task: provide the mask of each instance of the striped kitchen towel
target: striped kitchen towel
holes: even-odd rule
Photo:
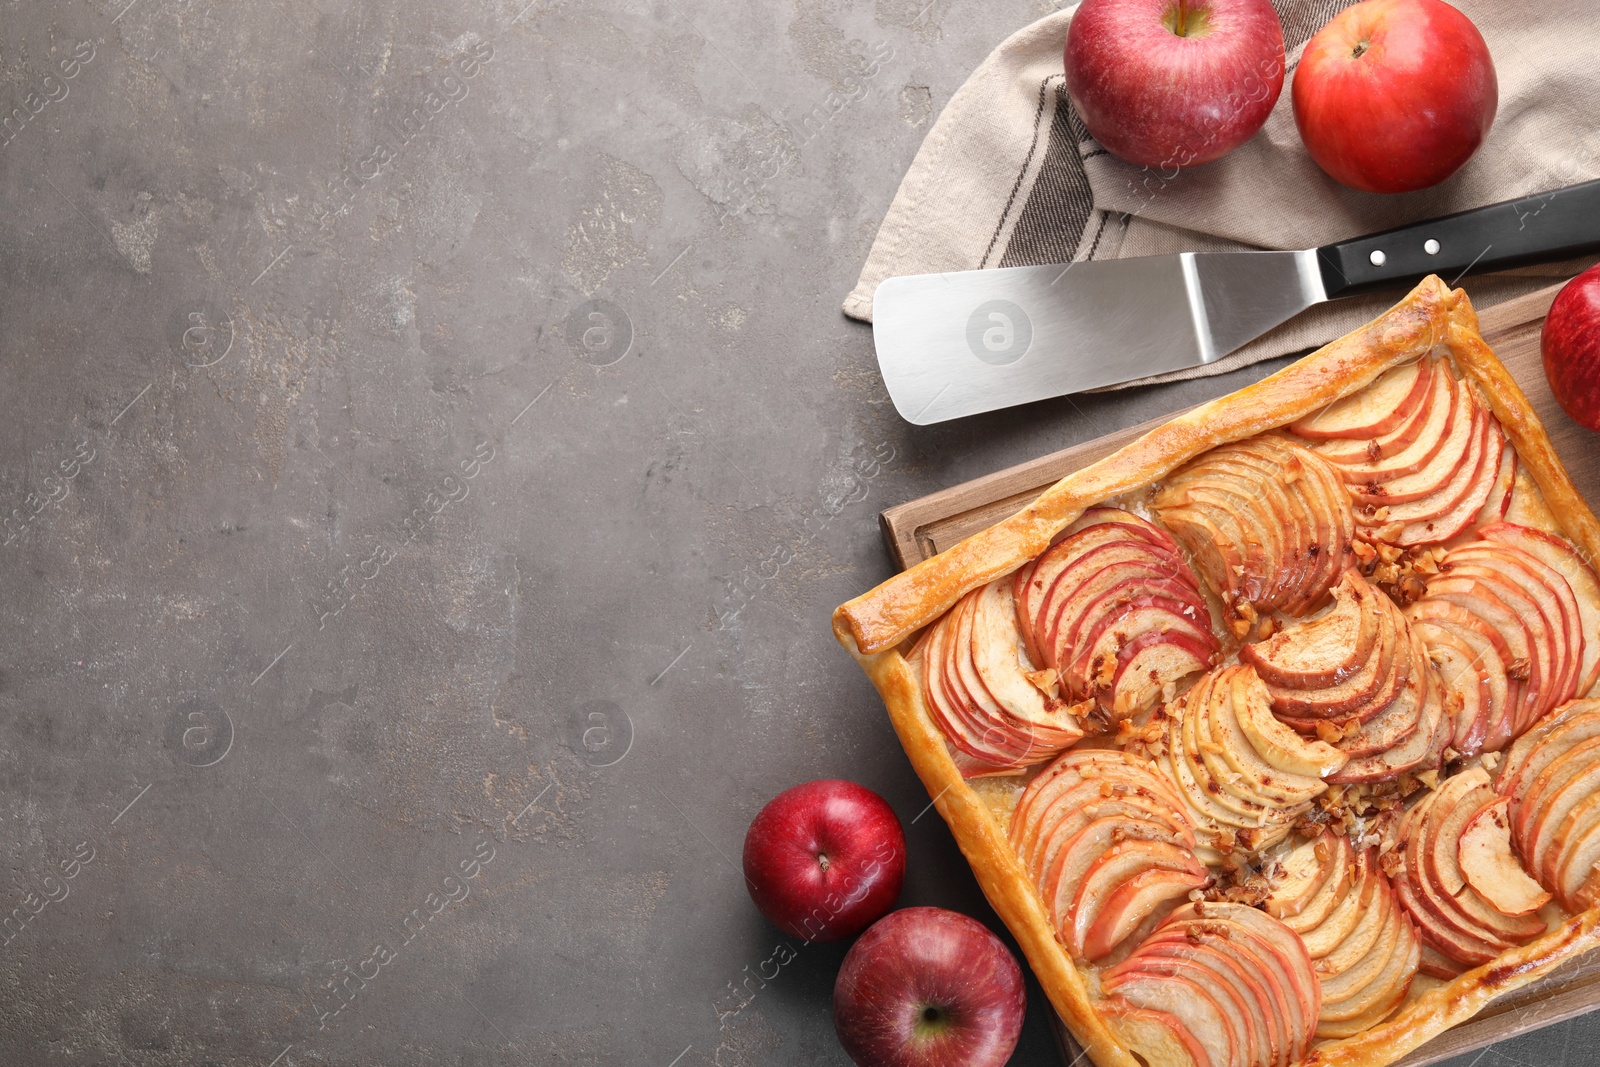
[[[1461,0],[1456,4],[1482,31],[1496,64],[1501,99],[1487,143],[1463,169],[1438,187],[1391,197],[1350,190],[1329,179],[1306,154],[1296,130],[1289,96],[1294,68],[1309,37],[1353,0],[1274,0],[1284,27],[1288,69],[1280,98],[1264,129],[1246,145],[1215,163],[1173,173],[1132,166],[1112,157],[1087,134],[1065,92],[1061,55],[1072,9],[1053,13],[1014,34],[990,54],[947,103],[898,188],[844,312],[870,322],[873,292],[890,276],[1056,262],[1099,260],[1185,251],[1303,248],[1600,177],[1600,34],[1589,32],[1593,0],[1549,0],[1533,5],[1507,0]],[[1220,374],[1266,358],[1315,348],[1370,320],[1399,294],[1385,293],[1319,305],[1217,362],[1128,385]],[[1480,309],[1523,294],[1586,267],[1593,258],[1472,278],[1469,291]]]

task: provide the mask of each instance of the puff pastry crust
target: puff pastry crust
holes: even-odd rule
[[[1253,385],[1176,417],[1115,453],[1064,478],[1015,514],[835,609],[834,635],[860,665],[883,698],[900,741],[994,908],[1017,939],[1053,1005],[1093,1062],[1103,1067],[1137,1067],[1137,1061],[1096,1010],[1089,972],[1077,966],[1059,941],[1051,917],[985,792],[984,779],[965,779],[929,710],[921,674],[911,660],[914,638],[966,594],[1012,572],[1039,555],[1090,507],[1149,488],[1203,452],[1305,419],[1372,383],[1386,371],[1431,353],[1448,354],[1462,379],[1474,380],[1543,500],[1555,528],[1588,559],[1600,558],[1600,523],[1576,490],[1530,403],[1481,336],[1468,295],[1430,276],[1383,316]],[[1572,915],[1538,939],[1409,999],[1391,1019],[1353,1037],[1318,1042],[1299,1063],[1372,1067],[1395,1062],[1436,1035],[1476,1014],[1497,996],[1527,984],[1600,943],[1600,907]]]

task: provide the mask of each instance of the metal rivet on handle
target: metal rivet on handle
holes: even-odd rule
[[[1386,254],[1381,250],[1373,250],[1370,255],[1369,259],[1372,265],[1380,267],[1384,265],[1386,261]]]
[[[1436,255],[1440,250],[1440,244],[1438,240],[1430,238],[1424,242],[1424,251],[1430,255]]]

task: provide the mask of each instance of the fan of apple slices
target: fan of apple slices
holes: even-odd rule
[[[1502,521],[1477,530],[1477,540],[1450,549],[1408,613],[1455,698],[1476,721],[1467,735],[1480,740],[1465,747],[1456,742],[1458,752],[1499,751],[1560,704],[1591,692],[1600,678],[1600,583],[1567,541],[1546,532]]]
[[[1383,780],[1439,767],[1445,747],[1455,736],[1455,721],[1447,716],[1439,675],[1429,669],[1426,649],[1392,601],[1353,569],[1346,570],[1334,592],[1334,606],[1316,618],[1291,624],[1267,640],[1242,647],[1241,660],[1252,665],[1267,687],[1272,710],[1278,719],[1300,733],[1329,741],[1348,761],[1330,771],[1327,781],[1340,784]]]
[[[1473,766],[1450,777],[1407,812],[1400,823],[1397,850],[1404,863],[1394,876],[1401,904],[1417,924],[1423,940],[1421,971],[1434,977],[1449,978],[1493,960],[1503,952],[1543,934],[1548,926],[1536,913],[1551,897],[1531,878],[1513,852],[1507,826],[1507,801],[1492,788],[1487,771]]]
[[[1228,609],[1228,625],[1242,638],[1262,615],[1277,611],[1295,617],[1317,608],[1346,565],[1354,524],[1349,499],[1334,468],[1303,447],[1276,436],[1261,436],[1211,449],[1174,474],[1152,502],[1158,518],[1181,540]]]
[[[1385,373],[1369,386],[1289,428],[1319,456],[1336,466],[1354,502],[1355,516],[1362,538],[1403,547],[1447,542],[1475,524],[1503,519],[1510,505],[1517,470],[1514,450],[1472,385],[1456,377],[1446,362],[1427,357]]]
[[[1085,736],[1079,719],[1088,706],[1069,706],[1055,696],[1036,668],[1017,626],[1010,579],[1002,579],[968,593],[927,632],[915,654],[920,657],[928,711],[952,746],[964,777],[1012,773],[1045,761]]]
[[[1034,779],[1023,794],[1012,816],[1010,836],[1019,856],[1046,903],[1060,939],[1076,959],[1098,960],[1108,955],[1123,942],[1144,933],[1191,892],[1211,883],[1206,867],[1196,858],[1194,829],[1169,785],[1135,757],[1119,750],[1084,750],[1066,753]]]
[[[1284,1067],[1305,1057],[1314,1034],[1322,1000],[1321,988],[1302,938],[1267,913],[1239,903],[1195,903],[1177,909],[1123,961],[1101,972],[1102,1014],[1122,1042],[1152,1067]]]
[[[1315,1034],[1322,1038],[1348,1037],[1384,1020],[1405,997],[1419,968],[1422,943],[1371,847],[1357,854],[1347,838],[1329,831],[1288,851],[1270,870],[1271,891],[1264,908],[1302,938],[1318,978],[1323,1000]]]
[[[1125,718],[1147,709],[1163,697],[1166,686],[1210,666],[1219,646],[1211,625],[1211,614],[1196,577],[1168,533],[1128,511],[1096,507],[1085,512],[1063,538],[1014,574],[1013,591],[1017,619],[1031,660],[1055,674],[1063,693],[1075,700],[1093,699],[1115,718]]]
[[[1573,913],[1600,903],[1600,756],[1600,700],[1573,701],[1520,738],[1510,750],[1494,787],[1506,807],[1499,812],[1495,824],[1483,827],[1484,834],[1493,833],[1495,850],[1500,851],[1501,819],[1505,820],[1504,830],[1539,881],[1552,890],[1562,906]]]
[[[1166,708],[1160,767],[1173,783],[1190,818],[1203,833],[1202,855],[1213,864],[1237,849],[1256,851],[1282,841],[1328,786],[1323,779],[1344,766],[1348,757],[1324,741],[1303,738],[1274,718],[1268,689],[1249,665],[1222,668],[1202,677],[1181,700]]]

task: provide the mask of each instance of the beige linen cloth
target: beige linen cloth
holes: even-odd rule
[[[1073,8],[1052,14],[1015,33],[992,53],[948,102],[899,187],[844,312],[870,322],[873,292],[882,280],[897,275],[1240,248],[1301,249],[1600,177],[1600,34],[1593,29],[1596,0],[1460,0],[1455,5],[1476,23],[1490,47],[1499,80],[1499,107],[1491,133],[1479,152],[1456,175],[1430,190],[1390,196],[1351,191],[1327,177],[1305,152],[1294,123],[1289,86],[1306,40],[1352,0],[1274,0],[1284,27],[1288,62],[1283,91],[1264,129],[1245,145],[1219,161],[1175,174],[1131,166],[1112,157],[1087,134],[1064,92],[1062,49]],[[1321,304],[1211,365],[1144,379],[1140,384],[1220,374],[1260,360],[1319,346],[1374,317],[1404,290]],[[1467,288],[1479,309],[1519,295],[1581,270],[1591,259],[1471,277]]]

